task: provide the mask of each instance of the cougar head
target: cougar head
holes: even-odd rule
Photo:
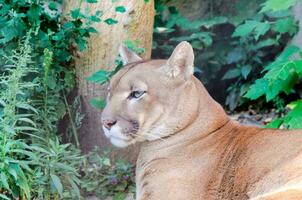
[[[102,116],[103,129],[105,134],[110,140],[112,144],[118,147],[125,147],[138,141],[148,141],[157,140],[170,135],[185,127],[191,121],[192,110],[196,109],[195,104],[190,102],[197,101],[194,97],[190,97],[190,93],[192,89],[194,80],[193,72],[194,58],[193,50],[191,46],[188,42],[181,42],[174,50],[172,54],[168,60],[153,60],[145,61],[124,46],[121,46],[119,51],[125,66],[111,78],[107,100],[107,104],[103,111]]]

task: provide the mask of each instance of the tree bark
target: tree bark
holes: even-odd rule
[[[96,146],[103,150],[112,147],[102,132],[101,115],[101,111],[91,106],[89,102],[90,98],[98,97],[105,98],[106,94],[106,86],[102,86],[90,83],[84,79],[100,69],[109,70],[113,70],[118,53],[118,48],[121,43],[126,40],[134,41],[138,41],[139,47],[143,47],[145,51],[141,56],[146,59],[151,57],[152,38],[154,15],[154,1],[135,0],[121,1],[101,0],[96,3],[89,4],[83,1],[81,5],[81,10],[88,10],[93,14],[98,10],[103,11],[104,15],[100,18],[104,20],[111,17],[119,22],[113,25],[108,25],[103,22],[97,23],[94,27],[99,33],[92,36],[88,43],[88,48],[79,57],[75,58],[75,66],[78,89],[78,94],[82,100],[82,106],[85,117],[79,132],[79,137],[82,151],[87,152]],[[138,147],[134,146],[129,148],[121,150],[114,149],[112,152],[113,157],[117,156],[129,160],[135,160],[138,152]],[[80,1],[69,0],[65,0],[63,6],[63,13],[67,14],[71,10],[79,7]],[[123,6],[127,9],[125,13],[114,12],[116,6]]]

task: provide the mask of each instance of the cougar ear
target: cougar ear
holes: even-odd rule
[[[182,76],[186,79],[188,79],[192,74],[193,76],[194,68],[194,54],[192,46],[191,46],[188,42],[184,41],[177,45],[177,46],[168,60],[165,66],[167,74],[172,77]]]
[[[129,63],[140,61],[142,60],[142,58],[138,56],[135,52],[132,51],[123,44],[121,44],[119,48],[119,53],[122,59],[123,64],[125,65]]]

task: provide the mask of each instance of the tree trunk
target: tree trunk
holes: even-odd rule
[[[75,66],[78,89],[78,94],[82,100],[82,106],[85,117],[82,125],[79,131],[79,137],[82,151],[87,152],[96,146],[102,150],[113,147],[102,133],[101,115],[101,111],[91,106],[89,102],[90,98],[99,97],[104,98],[106,95],[106,86],[101,86],[87,82],[85,78],[89,76],[93,73],[101,69],[108,70],[112,70],[115,66],[115,60],[118,54],[118,47],[124,40],[137,41],[140,47],[144,47],[145,51],[141,56],[144,58],[150,58],[151,54],[153,26],[154,14],[154,0],[147,1],[141,0],[115,1],[107,0],[99,0],[98,3],[82,3],[81,9],[86,11],[88,9],[93,14],[98,10],[103,11],[104,15],[101,17],[102,21],[108,18],[113,18],[119,22],[113,25],[108,25],[103,22],[97,23],[94,27],[99,33],[92,36],[88,43],[88,49],[83,52],[79,57],[75,58]],[[136,145],[127,149],[120,150],[114,149],[111,156],[117,156],[132,161],[136,159],[138,148]],[[64,0],[63,13],[67,13],[71,10],[79,7],[80,1],[68,0]],[[116,6],[124,6],[127,11],[123,13],[115,12]]]

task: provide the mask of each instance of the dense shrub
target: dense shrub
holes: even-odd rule
[[[195,73],[207,86],[211,86],[212,82],[225,81],[228,86],[225,104],[230,110],[234,110],[238,106],[244,105],[247,100],[241,97],[247,90],[253,81],[261,76],[261,72],[265,66],[272,62],[277,54],[280,53],[291,37],[296,33],[297,29],[296,23],[288,9],[292,4],[288,5],[282,12],[273,11],[268,8],[271,4],[276,5],[271,1],[267,1],[260,8],[259,4],[254,5],[255,10],[262,10],[254,13],[248,17],[246,11],[243,15],[242,10],[246,10],[245,6],[249,4],[249,1],[237,1],[235,6],[237,9],[234,15],[222,16],[214,11],[220,9],[215,7],[205,14],[206,18],[190,21],[181,15],[174,6],[166,6],[166,1],[157,1],[156,2],[157,14],[155,18],[154,47],[154,53],[160,57],[167,57],[179,41],[185,40],[190,41],[195,51],[196,60]],[[248,9],[253,11],[253,6]],[[216,6],[222,6],[221,4]]]

